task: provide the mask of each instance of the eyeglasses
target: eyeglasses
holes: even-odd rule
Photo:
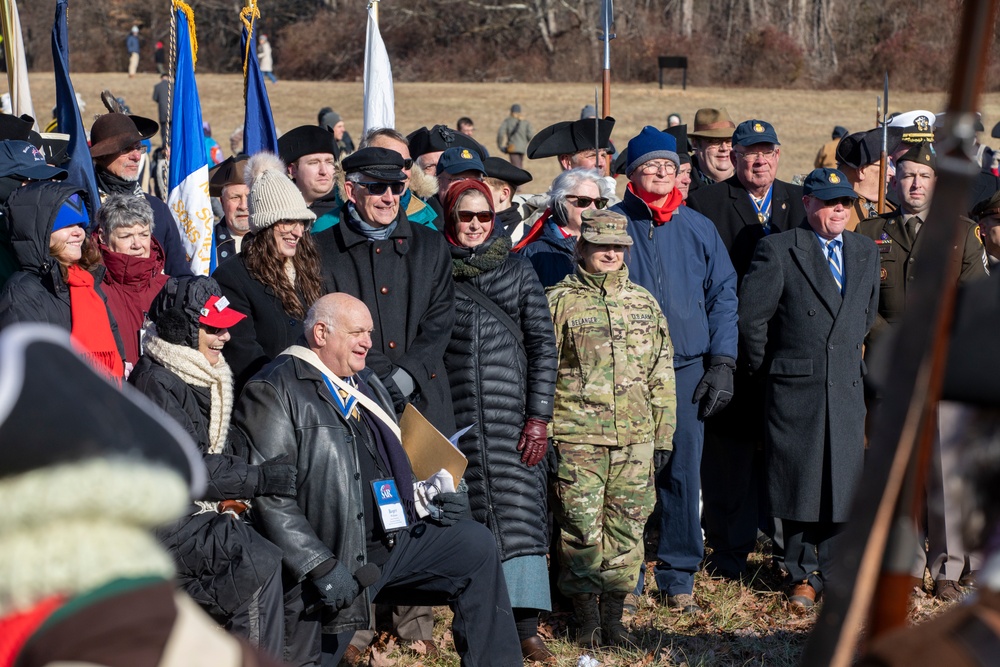
[[[139,152],[140,155],[148,153],[148,148],[144,143],[138,142],[134,144],[119,151],[120,155],[125,155],[130,154],[134,152]]]
[[[459,222],[466,223],[470,223],[475,218],[481,223],[485,224],[493,220],[494,214],[490,210],[478,211],[457,210],[456,212]]]
[[[367,189],[370,194],[376,196],[382,196],[388,188],[393,195],[401,195],[405,188],[405,183],[397,181],[392,182],[357,182],[357,185],[361,186]]]
[[[734,151],[741,159],[747,162],[754,162],[758,159],[770,160],[777,154],[777,150],[771,149],[772,150],[747,152],[743,151]]]
[[[640,172],[645,175],[649,175],[658,174],[661,170],[668,175],[671,174],[676,173],[676,165],[672,162],[647,162],[639,167]]]
[[[609,201],[608,198],[598,197],[600,198],[595,198],[573,195],[567,195],[566,200],[573,204],[577,208],[584,209],[589,207],[593,204],[596,209],[604,209],[607,205]],[[575,202],[570,201],[572,198]]]

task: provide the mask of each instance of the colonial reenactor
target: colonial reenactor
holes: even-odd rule
[[[213,231],[218,264],[239,253],[244,236],[249,232],[249,211],[248,204],[249,188],[244,179],[244,172],[249,156],[242,154],[228,158],[210,171],[209,191],[211,196],[219,198],[223,214]]]
[[[921,230],[929,210],[935,184],[936,159],[933,145],[927,141],[914,145],[898,159],[893,187],[900,204],[900,210],[862,221],[856,231],[876,241],[880,263],[880,293],[877,322],[871,333],[873,345],[877,345],[893,325],[902,319],[909,285],[920,268]],[[948,498],[944,491],[944,481],[954,476],[952,456],[948,456],[946,443],[952,438],[951,431],[958,426],[949,409],[943,404],[938,412],[938,433],[935,439],[927,481],[927,551],[920,545],[912,574],[922,581],[925,567],[929,566],[934,585],[934,594],[941,599],[954,600],[963,595],[959,582],[964,572],[975,564],[966,550],[959,528],[958,508]],[[975,222],[962,218],[965,229],[960,264],[960,281],[969,281],[988,276],[986,255]]]
[[[608,153],[610,146],[610,136],[615,124],[615,118],[607,117],[603,119],[583,119],[575,121],[562,121],[549,126],[538,132],[528,145],[527,154],[530,159],[541,159],[547,157],[556,157],[562,169],[582,168],[597,169],[604,178],[610,175],[610,167]]]
[[[848,130],[842,126],[837,126],[833,127],[831,138],[820,148],[814,161],[814,168],[837,168],[836,151],[843,137],[848,136]]]
[[[887,165],[882,181],[879,180],[882,131],[880,127],[869,131],[850,134],[841,140],[836,152],[837,168],[844,174],[855,191],[857,199],[851,209],[851,217],[847,226],[848,231],[854,231],[860,221],[878,215],[877,204],[880,195],[889,181],[890,171]],[[902,132],[895,128],[889,128],[888,137],[887,155],[891,155],[900,141]],[[891,201],[886,201],[887,212],[894,211],[896,207]]]
[[[772,515],[781,519],[791,605],[804,609],[812,607],[822,591],[835,557],[835,541],[849,517],[854,492],[863,468],[865,404],[862,377],[862,352],[864,339],[873,324],[878,303],[878,252],[870,239],[845,230],[854,193],[843,174],[831,169],[816,169],[808,175],[803,188],[806,223],[786,233],[770,235],[758,243],[751,266],[740,288],[739,319],[742,358],[752,373],[762,375],[765,386],[767,495]]]
[[[501,158],[489,157],[482,161],[487,174],[484,181],[493,194],[493,201],[496,213],[496,222],[511,239],[515,244],[522,238],[524,231],[520,209],[514,205],[513,199],[519,187],[531,181],[532,177],[531,173],[523,169],[517,168]]]

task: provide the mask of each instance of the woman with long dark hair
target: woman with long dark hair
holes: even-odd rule
[[[2,216],[2,235],[10,245],[21,269],[12,275],[0,293],[0,329],[16,322],[42,322],[54,324],[70,331],[78,348],[99,370],[120,381],[124,374],[124,351],[115,320],[107,306],[106,298],[100,286],[105,270],[97,245],[87,232],[90,221],[85,204],[85,191],[68,183],[40,182],[27,185],[14,191],[6,203],[7,215]]]
[[[307,207],[300,192],[288,177],[281,159],[269,153],[258,153],[248,161],[245,177],[250,190],[248,201],[250,230],[239,255],[231,258],[221,265],[213,275],[236,311],[247,314],[247,318],[232,328],[227,354],[238,392],[250,377],[303,334],[302,322],[308,309],[323,293],[320,258],[310,233],[311,226],[316,217]]]
[[[456,181],[446,193],[444,235],[450,246],[456,290],[456,320],[445,358],[458,427],[473,426],[459,441],[459,447],[469,460],[465,476],[474,518],[492,530],[499,549],[524,659],[552,664],[556,659],[537,634],[539,612],[551,609],[547,568],[546,475],[541,462],[547,450],[547,426],[552,414],[556,361],[554,333],[543,289],[528,260],[511,253],[511,239],[496,224],[491,192],[484,183],[473,180]]]

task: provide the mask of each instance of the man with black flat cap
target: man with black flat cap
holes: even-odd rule
[[[248,204],[249,190],[243,175],[249,156],[242,154],[228,158],[211,170],[209,183],[211,196],[219,198],[222,207],[223,215],[215,227],[214,234],[218,264],[240,253],[243,238],[249,231],[249,213]]]
[[[368,307],[374,321],[368,364],[390,391],[396,411],[401,414],[406,404],[412,402],[441,433],[452,434],[455,428],[450,388],[443,360],[454,322],[454,287],[451,275],[451,257],[443,236],[434,229],[410,223],[399,203],[405,187],[404,161],[400,153],[381,147],[366,147],[350,155],[342,164],[346,176],[345,187],[348,200],[341,210],[341,223],[314,236],[322,258],[324,276],[328,290],[348,293],[362,300]]]
[[[102,200],[110,194],[128,194],[145,198],[154,211],[153,235],[160,244],[166,256],[164,272],[175,277],[191,275],[187,255],[181,241],[179,224],[168,206],[161,200],[142,191],[139,179],[146,148],[142,141],[155,135],[159,127],[156,122],[144,117],[113,112],[99,116],[92,126],[90,152],[93,159],[98,189]]]
[[[314,125],[304,125],[290,130],[278,139],[279,156],[287,166],[289,176],[301,192],[308,208],[318,216],[311,233],[316,234],[339,223],[339,210],[343,203],[336,190],[337,172],[337,150],[333,133],[324,128]]]

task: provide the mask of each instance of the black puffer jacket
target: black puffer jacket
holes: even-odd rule
[[[38,322],[56,325],[68,331],[72,331],[72,323],[69,288],[62,277],[59,264],[50,254],[50,239],[54,221],[60,207],[72,195],[77,193],[85,197],[85,191],[68,183],[56,182],[37,182],[13,191],[6,204],[7,215],[0,218],[4,227],[0,236],[9,243],[21,269],[12,275],[0,292],[0,330],[16,322]],[[96,291],[106,303],[107,299],[101,288],[105,267],[100,264],[92,270]],[[114,317],[108,309],[108,316],[120,355],[124,358],[124,349]]]
[[[156,536],[174,557],[180,586],[201,606],[219,622],[223,622],[259,589],[269,576],[280,568],[281,551],[240,518],[214,512],[198,513],[200,507],[193,504],[185,516],[156,530]],[[174,373],[147,355],[140,358],[128,381],[179,423],[191,436],[202,450],[209,480],[204,500],[247,499],[254,497],[259,477],[259,468],[246,462],[249,452],[239,431],[231,430],[225,454],[208,454],[210,399],[209,389],[186,384]]]
[[[460,448],[469,460],[466,478],[474,518],[491,529],[496,538],[502,559],[547,553],[545,477],[542,464],[530,468],[521,462],[521,453],[516,449],[525,419],[532,417],[551,420],[557,363],[554,331],[543,289],[528,259],[509,253],[498,266],[469,279],[456,274],[456,286],[466,281],[480,290],[518,325],[523,335],[523,345],[499,319],[467,296],[459,286],[456,290],[456,322],[445,358],[458,427],[476,424],[460,441]],[[462,260],[473,255],[470,249],[451,246],[452,258]],[[499,233],[475,251],[480,255],[497,242],[510,240]]]

